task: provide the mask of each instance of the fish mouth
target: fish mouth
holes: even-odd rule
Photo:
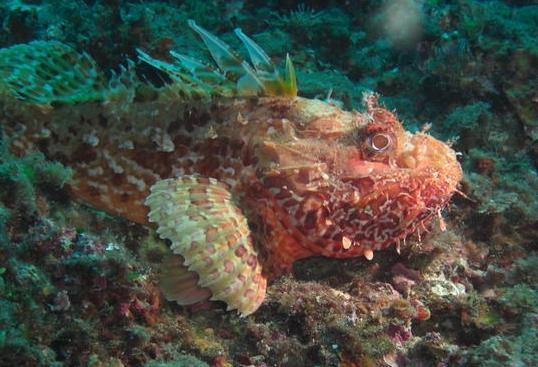
[[[383,166],[370,164],[369,168],[375,173],[371,176],[358,176],[349,180],[357,191],[356,199],[348,201],[351,209],[345,221],[341,223],[342,227],[349,226],[349,230],[345,234],[345,238],[349,238],[352,244],[361,244],[364,248],[378,250],[398,242],[425,225],[433,218],[440,215],[441,210],[446,206],[455,191],[462,177],[462,171],[455,152],[447,145],[426,134],[419,133],[414,135],[409,134],[399,153],[392,162]]]
[[[359,244],[366,249],[380,250],[403,240],[418,229],[423,228],[445,208],[456,189],[457,183],[452,176],[448,176],[432,166],[417,170],[403,169],[391,176],[380,179],[371,186],[368,180],[360,179],[354,182],[358,191],[364,191],[364,196],[358,196],[358,201],[351,206],[344,221],[339,222],[342,228],[349,228],[343,233],[351,239],[353,244]]]

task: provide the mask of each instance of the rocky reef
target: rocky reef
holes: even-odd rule
[[[11,0],[0,3],[0,48],[36,40],[57,40],[92,55],[101,69],[120,74],[119,65],[135,59],[138,46],[166,59],[169,50],[190,51],[199,59],[204,53],[189,46],[196,40],[186,29],[186,19],[195,19],[235,47],[234,28],[239,26],[271,55],[293,54],[301,95],[328,100],[347,109],[360,108],[361,94],[368,89],[381,93],[383,104],[398,111],[409,130],[423,130],[452,143],[460,154],[466,178],[444,217],[446,231],[435,225],[427,233],[407,239],[399,254],[393,251],[378,252],[373,259],[335,260],[316,258],[299,262],[292,273],[269,286],[267,299],[256,313],[244,319],[215,303],[181,307],[164,299],[158,289],[154,264],[162,244],[152,229],[110,216],[72,200],[62,186],[70,179],[70,170],[38,153],[22,156],[9,149],[11,136],[0,134],[0,366],[259,366],[538,366],[538,182],[538,77],[538,6],[532,1],[363,1],[245,1],[110,1]],[[138,78],[161,84],[163,76],[139,63],[134,68]],[[0,106],[10,102],[0,91]],[[137,89],[134,100],[145,92]]]

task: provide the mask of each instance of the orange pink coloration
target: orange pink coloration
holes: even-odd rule
[[[436,216],[448,201],[461,178],[461,170],[454,153],[449,147],[429,136],[420,133],[413,135],[406,132],[393,114],[377,105],[377,97],[369,94],[366,98],[367,113],[345,112],[318,101],[299,101],[300,108],[284,119],[286,123],[276,135],[278,139],[264,141],[259,152],[258,172],[264,166],[260,187],[253,195],[256,206],[263,205],[270,214],[264,222],[274,238],[265,238],[266,248],[271,254],[270,258],[279,258],[275,271],[288,270],[292,262],[298,258],[315,255],[343,258],[349,258],[363,255],[371,259],[373,251],[395,245]],[[385,143],[385,147],[373,146],[375,138]],[[294,251],[288,255],[282,248],[282,242]]]
[[[208,299],[223,301],[244,315],[254,312],[263,301],[267,282],[290,269],[293,261],[310,256],[345,258],[361,256],[372,259],[374,252],[395,245],[398,250],[400,242],[439,215],[457,188],[462,172],[454,151],[444,143],[424,133],[412,134],[404,130],[396,115],[380,106],[376,94],[365,95],[365,112],[348,112],[324,101],[302,98],[280,92],[287,89],[278,84],[270,90],[281,90],[277,95],[228,97],[215,97],[187,105],[164,99],[135,103],[119,113],[108,105],[86,102],[57,107],[36,119],[34,111],[14,108],[8,116],[8,129],[15,137],[13,149],[25,151],[36,148],[72,167],[75,173],[70,188],[74,195],[93,206],[142,224],[154,223],[160,236],[170,241],[171,254],[162,261],[162,287],[167,297],[184,305]],[[213,47],[223,54],[221,42],[194,24],[190,24]],[[16,121],[25,121],[26,130],[17,136]],[[260,51],[252,63],[262,69]],[[145,57],[148,61],[165,70],[171,69]]]

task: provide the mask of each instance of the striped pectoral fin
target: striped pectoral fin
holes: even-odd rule
[[[148,219],[158,225],[157,231],[161,238],[171,240],[171,252],[184,258],[167,259],[163,263],[163,291],[168,298],[182,304],[194,303],[207,298],[223,301],[228,304],[228,310],[235,309],[244,316],[253,313],[260,305],[264,299],[267,282],[250,236],[247,220],[235,204],[228,189],[216,180],[199,177],[185,176],[181,178],[162,180],[152,186],[151,193],[146,200],[146,204],[150,209]]]
[[[181,305],[188,305],[207,300],[211,297],[211,292],[209,289],[200,287],[198,284],[199,277],[197,273],[191,271],[185,266],[183,257],[174,254],[170,254],[163,259],[160,269],[159,284],[167,300],[176,302]]]

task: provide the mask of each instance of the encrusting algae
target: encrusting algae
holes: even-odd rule
[[[174,63],[157,60],[139,49],[140,60],[165,73],[172,82],[160,88],[138,82],[139,89],[153,89],[148,98],[129,97],[127,109],[119,105],[117,82],[134,79],[128,67],[108,85],[90,57],[58,42],[35,42],[0,50],[0,72],[4,75],[2,88],[20,101],[5,107],[9,116],[7,129],[14,138],[12,149],[19,152],[38,150],[72,168],[75,174],[69,185],[74,196],[93,206],[142,224],[154,223],[161,238],[171,241],[171,253],[162,261],[161,286],[167,298],[182,304],[191,304],[207,299],[223,301],[244,316],[253,313],[264,300],[267,282],[290,269],[293,261],[310,256],[345,258],[361,256],[372,259],[374,252],[394,245],[398,251],[400,242],[423,228],[441,213],[455,191],[463,173],[454,153],[449,146],[424,133],[408,133],[394,114],[379,105],[377,95],[367,93],[364,98],[366,112],[344,111],[328,102],[298,97],[295,73],[291,60],[287,56],[285,71],[282,75],[261,48],[239,30],[235,33],[246,47],[251,63],[245,62],[216,37],[191,21],[189,25],[203,40],[217,65],[218,70],[183,55],[171,53]],[[11,121],[24,122],[24,130]]]

